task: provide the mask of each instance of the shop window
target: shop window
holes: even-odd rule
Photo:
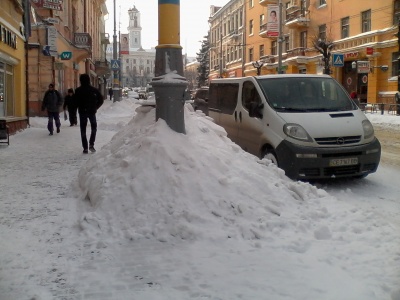
[[[398,60],[400,53],[400,52],[393,52],[392,55],[392,76],[398,76],[398,69],[399,71],[398,64]]]

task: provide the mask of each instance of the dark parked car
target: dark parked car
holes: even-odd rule
[[[207,87],[202,87],[198,89],[197,89],[193,97],[193,101],[192,105],[195,110],[201,110],[204,114],[208,115],[208,104],[209,92],[209,88]]]

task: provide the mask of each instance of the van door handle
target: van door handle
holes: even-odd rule
[[[234,114],[235,122],[237,122],[237,112],[236,110]]]
[[[240,110],[239,115],[239,120],[241,124],[242,121],[242,114]]]

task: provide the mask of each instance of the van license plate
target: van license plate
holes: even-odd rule
[[[341,159],[331,159],[329,163],[330,166],[333,167],[340,166],[357,165],[358,163],[358,158],[343,158]]]

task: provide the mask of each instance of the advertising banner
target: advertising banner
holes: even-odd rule
[[[121,34],[121,49],[120,53],[123,54],[129,54],[129,35],[127,34]]]
[[[268,5],[267,8],[267,36],[270,37],[278,37],[279,35],[279,21],[280,23],[279,16],[279,6],[277,5]]]

